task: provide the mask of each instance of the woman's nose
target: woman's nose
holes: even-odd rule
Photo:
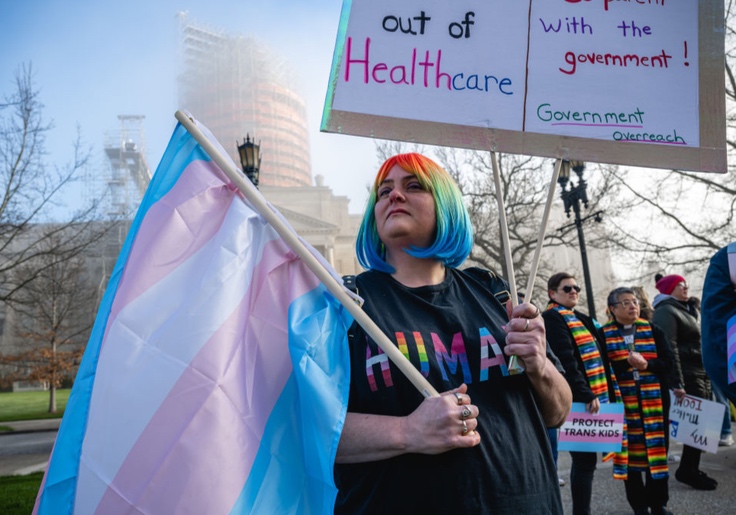
[[[400,192],[398,188],[394,188],[391,192],[389,196],[389,198],[392,202],[399,201],[404,201],[405,199],[404,195]]]

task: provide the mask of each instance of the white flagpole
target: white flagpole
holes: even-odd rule
[[[176,118],[196,140],[252,205],[276,231],[287,244],[304,262],[369,335],[400,370],[425,397],[438,396],[438,392],[432,386],[344,290],[343,287],[305,246],[299,238],[274,212],[260,193],[229,160],[223,156],[184,112],[177,110],[175,114]]]
[[[542,250],[544,245],[544,239],[545,235],[552,203],[553,203],[556,186],[562,164],[562,160],[557,158],[549,187],[548,195],[539,231],[535,253],[532,260],[526,293],[525,301],[531,302],[534,283],[536,278],[537,272]]]
[[[499,222],[501,233],[502,244],[505,258],[507,279],[510,289],[510,295],[512,304],[512,308],[518,306],[518,298],[515,280],[514,269],[509,241],[508,228],[499,168],[495,151],[491,151],[491,157],[499,216]],[[508,368],[510,374],[520,374],[524,369],[520,359],[515,356],[510,356]]]

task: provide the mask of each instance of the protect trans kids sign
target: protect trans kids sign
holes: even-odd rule
[[[585,403],[574,402],[570,413],[559,431],[558,450],[569,451],[594,452],[621,452],[624,424],[624,407],[622,403],[608,404],[601,404],[600,411],[596,414],[587,413]]]

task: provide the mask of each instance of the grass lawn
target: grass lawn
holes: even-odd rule
[[[67,403],[71,389],[60,389],[56,391],[57,401],[57,413],[53,414],[48,413],[49,395],[49,391],[14,392],[6,392],[0,393],[0,427],[4,421],[27,420],[45,418],[61,418]]]
[[[39,472],[23,476],[8,476],[0,477],[0,512],[4,515],[26,515],[32,512],[35,501],[43,476],[43,472]]]

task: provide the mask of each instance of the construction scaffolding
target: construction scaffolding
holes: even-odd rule
[[[118,133],[114,135],[106,134],[105,151],[109,166],[109,171],[106,181],[106,188],[109,199],[107,214],[112,218],[119,219],[129,217],[138,206],[147,188],[151,178],[151,173],[145,157],[145,140],[143,128],[143,121],[145,117],[141,115],[119,115],[120,129]]]
[[[181,28],[181,58],[182,72],[179,77],[179,106],[190,112],[212,132],[236,163],[238,163],[237,146],[248,134],[261,144],[263,156],[260,181],[264,186],[310,186],[312,181],[306,110],[306,104],[298,89],[297,75],[287,61],[251,36],[232,35],[220,30],[189,22],[186,13],[179,13]]]

